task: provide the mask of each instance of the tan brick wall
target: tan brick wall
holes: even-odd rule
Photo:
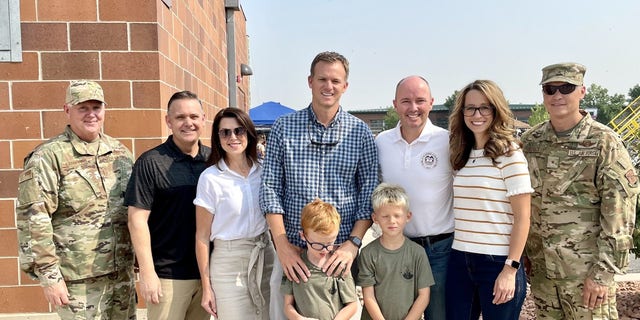
[[[174,0],[172,8],[167,8],[161,0],[21,0],[21,18],[23,63],[0,63],[0,178],[0,309],[0,313],[33,312],[51,312],[39,285],[19,271],[15,209],[18,176],[22,169],[23,158],[37,145],[62,131],[68,120],[62,111],[66,88],[71,80],[84,78],[96,80],[103,86],[108,104],[104,132],[121,140],[136,156],[165,140],[169,132],[164,122],[167,101],[174,92],[181,90],[195,91],[202,99],[208,121],[204,142],[208,144],[210,133],[210,121],[218,110],[228,105],[225,9],[224,1],[204,0]],[[243,11],[235,12],[236,30],[237,74],[241,63],[249,64],[246,31],[246,20]],[[243,110],[249,110],[249,78],[243,78],[237,85]]]

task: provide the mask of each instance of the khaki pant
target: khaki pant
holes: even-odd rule
[[[147,303],[147,309],[148,319],[153,320],[206,320],[210,319],[210,315],[201,307],[202,289],[200,280],[186,280],[160,279],[163,297],[160,297],[160,304]]]
[[[269,314],[270,294],[269,280],[271,276],[275,252],[267,232],[262,235],[254,238],[227,241],[215,239],[210,261],[210,278],[216,301],[218,320],[270,320]]]
[[[270,298],[271,296],[270,307],[270,315],[272,320],[286,320],[286,317],[284,313],[284,297],[280,289],[284,272],[281,264],[276,253],[274,260],[273,270],[270,281],[271,291]]]
[[[136,296],[133,269],[118,271],[107,275],[75,281],[67,281],[66,284],[70,297],[70,301],[68,305],[60,308],[57,311],[61,319],[118,319],[122,320],[127,319],[136,319]]]

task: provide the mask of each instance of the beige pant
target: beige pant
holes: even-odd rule
[[[286,317],[284,313],[284,297],[280,290],[281,285],[283,276],[283,269],[281,264],[276,253],[272,275],[270,280],[271,290],[270,313],[272,320],[286,320]]]
[[[160,304],[147,303],[147,312],[149,320],[206,320],[210,319],[210,315],[201,307],[202,289],[200,280],[186,280],[160,279],[163,296],[160,299]]]
[[[269,308],[270,294],[269,281],[272,270],[275,252],[269,237],[268,232],[255,238],[226,241],[222,240],[215,240],[210,262],[210,277],[215,296],[218,320],[231,320],[235,319],[242,320],[254,319],[259,320],[269,320]]]

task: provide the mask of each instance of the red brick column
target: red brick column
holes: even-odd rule
[[[0,63],[0,178],[0,300],[0,313],[33,312],[51,312],[39,286],[19,271],[15,219],[17,180],[23,166],[23,158],[37,145],[62,131],[67,121],[62,109],[65,97],[65,90],[72,79],[94,79],[103,86],[108,104],[104,129],[106,133],[117,138],[133,151],[136,156],[161,142],[170,134],[164,122],[167,101],[174,92],[181,90],[192,90],[201,97],[207,117],[210,121],[218,110],[227,106],[228,98],[224,1],[202,0],[173,1],[173,8],[167,8],[161,0],[21,0],[21,18],[23,63]],[[244,13],[240,10],[236,15],[237,52],[238,70],[240,63],[249,63]],[[249,80],[236,84],[246,96],[244,110],[248,109]],[[207,127],[204,140],[207,144],[210,131]]]

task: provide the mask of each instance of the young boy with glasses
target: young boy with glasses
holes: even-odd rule
[[[321,268],[337,247],[335,243],[338,234],[340,223],[340,216],[334,206],[319,199],[316,199],[304,207],[301,214],[301,227],[300,236],[306,244],[306,249],[301,252],[301,258],[311,273],[308,281],[298,283],[288,280],[286,276],[282,277],[281,291],[284,296],[284,312],[288,319],[296,319],[303,317],[317,319],[349,319],[356,313],[358,300],[356,294],[355,284],[351,274],[348,270],[340,277],[327,276]]]
[[[362,286],[364,301],[364,307],[361,319],[420,319],[429,302],[430,294],[430,286],[435,284],[427,255],[422,246],[410,240],[403,234],[404,228],[411,217],[408,197],[401,186],[385,183],[381,183],[374,191],[372,195],[372,203],[374,212],[372,216],[373,221],[379,225],[382,231],[382,235],[363,248],[358,259],[359,272],[358,277],[358,285]]]

